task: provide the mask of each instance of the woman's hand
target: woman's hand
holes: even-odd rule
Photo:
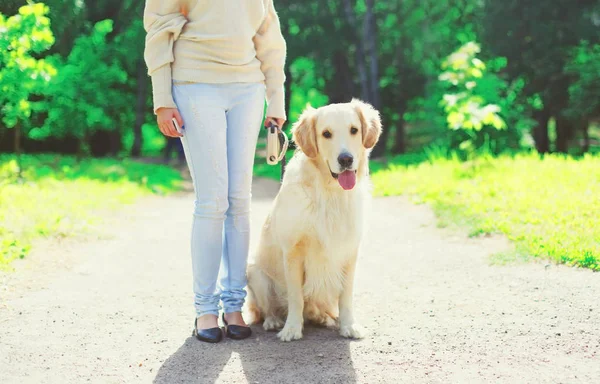
[[[173,124],[172,119],[175,118],[181,128],[184,128],[184,123],[178,109],[174,108],[159,108],[157,111],[157,122],[160,130],[165,136],[174,137],[182,137],[182,135],[178,132]]]
[[[286,119],[281,118],[267,117],[265,120],[265,127],[269,127],[269,126],[273,121],[278,127],[282,128],[286,121]]]

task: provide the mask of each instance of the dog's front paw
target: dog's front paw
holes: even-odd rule
[[[330,316],[326,316],[324,320],[323,325],[328,328],[334,329],[338,329],[339,327],[339,325],[337,321],[331,317]]]
[[[263,323],[263,326],[264,330],[269,331],[277,330],[281,329],[284,325],[284,322],[279,318],[272,316],[268,316],[270,317],[266,317]]]
[[[280,340],[286,342],[300,339],[303,337],[302,330],[302,324],[295,325],[291,325],[286,323],[283,329],[277,335]]]
[[[341,325],[340,328],[340,335],[347,338],[360,339],[364,337],[366,333],[365,329],[361,326],[359,324],[353,323],[354,324]]]

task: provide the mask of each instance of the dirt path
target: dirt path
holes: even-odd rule
[[[359,262],[355,301],[358,318],[370,333],[363,341],[344,341],[332,330],[308,328],[302,341],[284,344],[257,326],[251,340],[208,345],[191,338],[192,319],[190,259],[188,253],[191,199],[189,193],[165,198],[151,197],[125,210],[107,223],[101,238],[83,242],[48,243],[37,247],[28,260],[17,264],[18,273],[0,276],[0,383],[379,383],[587,383],[600,382],[600,273],[541,264],[490,266],[488,255],[508,247],[502,239],[473,239],[437,229],[433,215],[425,206],[413,206],[403,197],[375,200],[370,232]],[[253,211],[254,228],[260,228],[277,184],[263,180],[256,184]],[[254,245],[259,230],[254,230]]]

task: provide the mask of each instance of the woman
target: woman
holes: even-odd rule
[[[284,70],[286,46],[272,0],[147,0],[144,13],[144,26],[147,32],[145,52],[145,60],[152,80],[154,109],[161,132],[167,136],[181,137],[188,165],[194,182],[195,200],[191,247],[196,316],[193,333],[202,341],[219,342],[223,334],[218,326],[219,302],[223,303],[223,319],[227,336],[236,339],[246,338],[252,333],[242,318],[241,310],[246,296],[246,271],[249,243],[249,219],[252,173],[257,138],[263,116],[265,95],[268,103],[265,124],[275,121],[281,126],[286,120],[284,104]],[[172,122],[173,117],[183,129],[183,135],[179,134]],[[221,277],[217,288],[219,269]]]

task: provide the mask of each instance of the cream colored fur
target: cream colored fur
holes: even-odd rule
[[[368,158],[370,150],[378,140],[381,130],[379,113],[369,105],[357,99],[349,103],[333,104],[317,109],[308,108],[293,128],[294,140],[300,148],[289,163],[280,191],[262,229],[260,241],[254,260],[248,267],[249,308],[254,316],[254,323],[262,320],[265,330],[283,329],[277,335],[283,341],[299,340],[303,334],[303,325],[305,320],[333,327],[339,317],[339,332],[343,337],[359,338],[363,336],[362,328],[355,322],[352,305],[353,285],[356,264],[370,192],[368,176]],[[353,155],[357,180],[353,189],[345,191],[331,173],[340,173],[337,158],[342,151]],[[323,137],[326,130],[331,134],[330,138]]]

